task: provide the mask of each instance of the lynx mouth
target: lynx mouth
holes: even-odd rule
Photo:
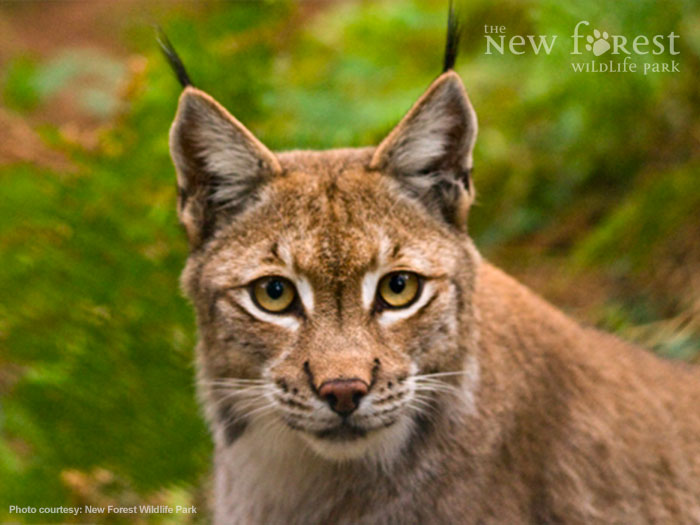
[[[305,431],[301,433],[301,437],[314,452],[323,458],[334,461],[344,461],[362,458],[371,460],[386,461],[392,458],[404,445],[412,427],[413,418],[397,418],[375,426],[361,426],[356,422],[344,421],[322,430]]]
[[[315,437],[325,440],[338,442],[351,441],[366,437],[368,432],[368,430],[358,427],[343,421],[342,423],[335,427],[316,432],[314,433]]]

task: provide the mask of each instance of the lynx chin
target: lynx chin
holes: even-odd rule
[[[191,247],[181,284],[196,310],[200,340],[197,348],[198,386],[215,444],[212,518],[216,524],[483,524],[700,523],[700,372],[691,366],[666,361],[614,337],[580,325],[481,258],[468,234],[467,217],[475,195],[471,172],[478,120],[459,77],[453,70],[458,31],[450,15],[444,71],[377,148],[273,153],[211,97],[193,85],[169,42],[161,35],[161,44],[184,87],[169,139],[178,182],[178,213]]]

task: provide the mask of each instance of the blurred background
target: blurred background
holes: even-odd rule
[[[390,130],[441,69],[447,2],[411,0],[299,2],[171,2],[0,1],[0,522],[93,521],[108,523],[190,523],[203,521],[211,446],[195,400],[192,363],[195,334],[193,314],[178,290],[178,276],[186,256],[186,242],[176,220],[174,172],[168,154],[167,136],[180,89],[156,47],[152,23],[160,23],[180,52],[196,84],[213,95],[272,149],[326,148],[375,144]],[[697,361],[700,348],[700,3],[689,0],[619,2],[558,0],[470,0],[459,7],[464,30],[458,67],[480,119],[474,177],[479,199],[470,216],[470,230],[483,254],[583,322],[609,330],[671,358]],[[569,39],[579,19],[621,36],[678,34],[677,55],[632,56],[636,63],[678,61],[680,72],[647,74],[573,73]],[[8,515],[8,506],[141,504],[199,505],[200,515],[121,516]],[[484,25],[507,26],[507,35],[559,35],[552,54],[485,54]]]

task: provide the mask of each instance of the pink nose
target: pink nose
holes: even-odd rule
[[[369,386],[364,381],[357,379],[337,379],[335,380],[327,381],[320,386],[319,393],[320,397],[327,401],[332,410],[342,416],[347,416],[357,409],[361,399],[367,394]]]

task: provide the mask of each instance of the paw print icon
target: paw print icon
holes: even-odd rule
[[[590,34],[586,39],[588,43],[586,44],[586,48],[588,51],[592,51],[595,56],[599,56],[603,54],[609,50],[611,46],[607,40],[609,37],[608,33],[604,31],[602,34],[598,29],[594,29],[594,33],[592,37]]]

